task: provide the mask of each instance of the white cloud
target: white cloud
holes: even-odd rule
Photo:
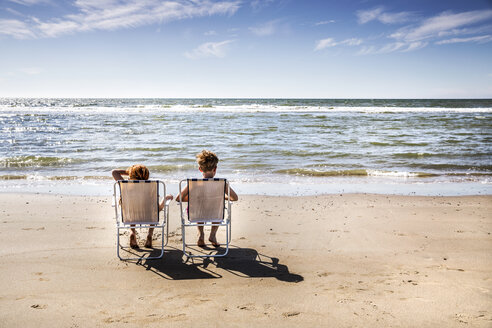
[[[406,44],[402,42],[394,42],[396,43],[391,43],[384,46],[378,50],[377,49],[377,53],[381,54],[393,52],[398,50],[402,50],[405,46]]]
[[[31,31],[28,25],[22,21],[10,19],[0,19],[0,34],[3,34],[11,36],[17,39],[26,39],[35,37],[35,33]]]
[[[18,11],[15,10],[11,8],[5,8],[6,11],[16,16],[25,17],[25,15],[24,15]]]
[[[196,48],[190,52],[186,52],[185,55],[188,58],[192,59],[196,59],[208,57],[218,57],[220,58],[225,57],[228,46],[231,43],[235,40],[226,40],[221,42],[208,42],[201,45]]]
[[[326,24],[335,23],[335,20],[328,20],[324,21],[320,21],[315,23],[315,26],[326,25]]]
[[[260,10],[267,6],[268,6],[276,0],[252,0],[251,2],[251,6],[253,9],[254,10]]]
[[[417,50],[423,48],[428,45],[428,42],[418,41],[414,42],[409,43],[411,44],[407,44],[407,48],[401,51],[403,52],[407,52]]]
[[[213,36],[217,35],[217,32],[214,30],[211,30],[204,32],[204,35],[207,36]]]
[[[42,69],[41,69],[37,67],[25,67],[27,68],[23,68],[19,69],[19,71],[25,74],[30,75],[37,75],[42,73]]]
[[[448,12],[441,13],[440,15],[426,19],[418,27],[405,27],[392,34],[391,37],[399,40],[403,40],[408,42],[421,40],[425,39],[434,38],[445,35],[449,33],[456,33],[458,28],[478,23],[488,19],[492,18],[492,10],[484,10],[482,11],[472,11],[455,14]]]
[[[394,24],[407,22],[413,19],[413,14],[408,12],[402,12],[398,13],[384,13],[377,19],[381,22],[385,24]]]
[[[238,34],[240,30],[239,28],[229,28],[228,30],[227,28],[227,33],[228,33],[230,38],[234,38],[238,37]]]
[[[402,23],[407,22],[413,19],[415,15],[410,12],[402,12],[394,13],[384,12],[384,7],[379,7],[373,9],[367,10],[363,10],[357,11],[356,16],[357,14],[359,24],[364,24],[374,20],[377,20],[385,24],[391,24]]]
[[[73,33],[75,31],[80,31],[84,30],[84,26],[81,24],[73,21],[63,20],[55,21],[46,23],[39,21],[37,23],[37,29],[43,37],[56,37],[61,35]]]
[[[278,23],[279,23],[279,20],[274,20],[267,22],[254,27],[250,27],[249,30],[258,36],[267,36],[272,35],[276,32]]]
[[[314,50],[316,51],[324,49],[328,47],[332,47],[337,45],[333,38],[327,38],[317,41],[317,42]]]
[[[357,11],[356,16],[357,14],[359,24],[364,24],[373,20],[377,19],[377,18],[383,11],[383,7],[373,9],[369,10],[363,10]]]
[[[386,54],[391,53],[396,51],[403,52],[407,52],[419,49],[424,47],[428,44],[426,42],[422,42],[417,42],[410,43],[400,42],[396,42],[390,43],[380,47],[372,46],[365,46],[360,49],[357,54],[360,55],[365,55]]]
[[[121,2],[117,0],[75,0],[75,5],[83,10],[100,9],[107,9],[113,6],[118,6]]]
[[[76,0],[74,6],[78,9],[77,13],[47,20],[42,20],[32,17],[27,21],[3,20],[0,24],[0,34],[5,34],[17,38],[55,37],[72,33],[97,30],[113,30],[131,28],[176,20],[215,15],[232,15],[240,8],[240,0],[232,0],[216,2],[209,0],[196,0],[192,1],[180,0],[169,1],[147,0],[143,1],[131,0]],[[35,0],[21,0],[25,1],[37,1]]]
[[[52,2],[49,0],[8,0],[8,1],[19,4],[29,6],[39,4],[47,4]]]
[[[361,44],[363,40],[355,38],[349,38],[351,39],[347,39],[339,43],[344,44],[350,46],[356,46]]]
[[[490,35],[486,35],[482,36],[478,36],[465,38],[451,38],[453,39],[442,40],[435,43],[439,45],[446,44],[459,43],[474,42],[483,43],[492,41],[492,36]]]
[[[314,51],[318,51],[329,47],[333,47],[339,45],[356,46],[360,45],[363,41],[360,39],[352,38],[337,42],[332,38],[328,38],[320,40],[317,41],[315,46]]]
[[[408,25],[397,30],[388,36],[395,41],[381,45],[369,45],[362,47],[357,54],[363,55],[372,54],[384,54],[394,52],[405,52],[414,51],[425,47],[432,42],[438,45],[453,43],[458,43],[471,42],[482,43],[492,41],[490,34],[484,35],[472,35],[486,32],[490,33],[491,29],[491,25],[477,26],[476,25],[492,18],[492,10],[479,10],[459,13],[444,12],[431,18],[424,19],[417,24]],[[392,16],[386,16],[382,7],[367,11],[361,11],[357,12],[359,23],[363,24],[373,20],[378,20],[382,22],[390,23],[394,21],[409,19],[410,16],[399,13]],[[452,36],[458,36],[460,35],[470,35],[469,37],[463,38],[456,37],[450,38]],[[439,40],[445,37],[449,38],[446,40]]]
[[[376,47],[371,45],[372,46],[365,46],[360,49],[357,53],[359,55],[368,55],[377,53]]]

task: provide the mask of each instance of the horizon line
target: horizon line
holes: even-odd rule
[[[447,98],[421,97],[402,97],[398,98],[388,97],[373,97],[369,98],[361,97],[116,97],[86,96],[78,97],[70,96],[72,97],[60,96],[43,96],[39,97],[33,96],[0,96],[0,99],[226,99],[249,100],[261,99],[268,100],[274,100],[278,99],[287,100],[356,100],[492,100],[492,97],[477,97]]]

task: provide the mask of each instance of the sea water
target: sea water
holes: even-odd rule
[[[213,150],[220,158],[218,176],[228,178],[239,192],[252,194],[303,195],[338,192],[370,192],[429,195],[492,194],[492,99],[464,100],[315,99],[43,99],[2,98],[0,104],[0,191],[21,191],[105,194],[111,191],[111,170],[141,163],[149,167],[152,178],[164,180],[172,192],[176,192],[179,180],[199,176],[194,156],[203,149]]]

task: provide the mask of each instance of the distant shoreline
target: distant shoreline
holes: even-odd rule
[[[349,98],[339,97],[341,98],[335,97],[322,98],[316,97],[242,97],[157,97],[84,97],[65,97],[61,96],[45,97],[19,96],[1,96],[0,99],[80,99],[84,100],[97,99],[107,99],[126,100],[130,99],[141,100],[151,100],[155,99],[164,100],[182,100],[186,99],[199,100],[304,100],[302,101],[311,100],[384,100],[454,100],[458,101],[463,100],[492,100],[490,97],[453,98],[399,98],[383,97],[373,98],[353,97]]]

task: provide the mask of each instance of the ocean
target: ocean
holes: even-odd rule
[[[111,172],[112,168],[125,168],[136,163],[146,164],[151,172],[151,178],[164,180],[173,193],[181,179],[199,176],[194,156],[203,149],[213,150],[220,158],[218,176],[228,178],[239,192],[257,194],[294,195],[347,192],[373,192],[432,195],[492,194],[492,99],[450,100],[370,99],[68,99],[0,98],[0,192],[57,192],[105,194],[112,189]]]

